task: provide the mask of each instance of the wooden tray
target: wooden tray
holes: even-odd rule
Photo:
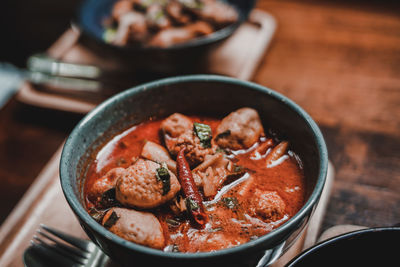
[[[67,232],[79,237],[87,238],[65,199],[60,184],[58,170],[61,153],[61,146],[36,179],[29,189],[3,224],[0,229],[0,266],[5,267],[16,267],[23,266],[22,257],[25,249],[30,245],[30,241],[41,223]],[[278,267],[282,266],[292,258],[304,249],[314,244],[317,240],[321,224],[330,194],[331,187],[334,177],[334,171],[332,165],[329,165],[327,182],[319,203],[308,225],[296,242],[273,266]]]
[[[271,40],[276,28],[276,22],[273,16],[266,12],[258,10],[253,10],[249,17],[248,21],[242,24],[233,36],[208,54],[208,65],[204,73],[210,73],[224,75],[234,77],[245,80],[251,79],[265,52]],[[76,29],[69,29],[51,46],[47,52],[51,56],[60,60],[73,63],[90,64],[96,65],[102,67],[116,67],[117,63],[109,60],[105,60],[79,43],[80,32]],[[47,92],[36,90],[30,83],[25,83],[17,94],[16,99],[24,103],[45,108],[61,110],[69,112],[86,113],[98,104],[98,102],[91,102],[84,99],[74,98]]]

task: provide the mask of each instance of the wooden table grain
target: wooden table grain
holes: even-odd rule
[[[291,98],[306,110],[318,123],[326,139],[330,158],[335,168],[336,174],[331,197],[321,230],[340,224],[355,224],[369,227],[392,225],[400,222],[400,134],[400,4],[396,1],[377,1],[259,0],[256,7],[275,15],[278,25],[276,34],[253,79],[258,83],[273,89]],[[35,178],[80,119],[79,115],[27,106],[12,99],[0,112],[0,207],[0,222],[4,220]]]

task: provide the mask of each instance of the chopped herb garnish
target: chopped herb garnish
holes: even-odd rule
[[[235,163],[233,170],[235,173],[239,172],[243,172],[244,170],[243,166],[239,165],[236,165]]]
[[[222,153],[226,154],[227,153],[225,149],[218,147],[216,150],[217,153]]]
[[[227,208],[232,209],[232,210],[237,208],[238,206],[238,202],[237,198],[233,197],[226,197],[221,199],[222,202]]]
[[[174,226],[175,227],[180,225],[179,221],[172,219],[168,218],[167,220],[166,218],[166,223],[171,226]]]
[[[95,208],[91,208],[89,211],[89,215],[95,220],[100,223],[103,217],[104,217],[105,211],[100,211]]]
[[[157,181],[161,181],[162,183],[162,187],[163,191],[162,195],[166,195],[170,190],[170,175],[167,167],[165,163],[162,163],[160,168],[157,168],[156,171],[156,175]]]
[[[186,206],[189,211],[194,211],[199,209],[200,208],[196,201],[194,200],[190,197],[186,198]]]
[[[118,221],[119,217],[114,211],[113,211],[109,217],[104,224],[104,227],[108,229],[110,228]]]
[[[200,140],[200,142],[204,148],[209,148],[211,147],[211,143],[212,135],[210,126],[205,124],[197,123],[196,122],[192,125],[194,125],[194,131]]]
[[[115,38],[117,31],[115,28],[106,28],[106,29],[103,33],[103,40],[108,43],[111,43]]]
[[[112,207],[118,205],[118,201],[116,199],[115,193],[115,189],[114,187],[106,191],[102,194],[100,202],[101,206],[105,208],[110,207]]]
[[[174,244],[173,244],[172,248],[172,252],[180,252],[178,245]]]
[[[231,133],[231,131],[229,130],[227,130],[217,135],[215,139],[218,140],[218,139],[228,137]]]

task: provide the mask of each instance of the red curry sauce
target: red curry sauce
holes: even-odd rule
[[[305,179],[301,165],[297,156],[290,150],[278,165],[268,169],[265,162],[265,155],[255,155],[255,150],[269,139],[262,136],[259,141],[247,150],[237,151],[232,154],[228,155],[237,165],[246,168],[248,179],[242,177],[244,181],[226,192],[219,200],[214,203],[209,199],[205,199],[206,212],[210,218],[204,230],[193,226],[188,217],[178,218],[172,213],[167,205],[151,210],[159,220],[162,226],[166,242],[165,250],[171,251],[188,252],[211,251],[239,245],[266,234],[286,221],[296,213],[302,206],[305,200]],[[134,163],[139,156],[146,140],[162,144],[162,140],[159,131],[162,120],[152,120],[129,128],[109,141],[94,157],[95,158],[89,167],[86,182],[84,188],[84,194],[88,212],[92,208],[96,208],[96,201],[90,198],[93,183],[115,167],[127,167]],[[251,200],[256,190],[276,192],[285,203],[285,209],[284,216],[275,220],[259,218],[249,215],[248,211],[254,203]],[[208,124],[214,132],[220,121],[219,119],[206,117],[190,116],[193,121]],[[229,204],[225,205],[221,199],[232,199],[235,198],[234,207],[228,208]]]

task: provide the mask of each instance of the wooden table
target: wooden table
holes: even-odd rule
[[[400,223],[400,134],[400,3],[376,1],[362,1],[260,0],[256,6],[273,14],[278,22],[277,32],[254,77],[254,81],[283,93],[302,106],[319,124],[326,139],[330,158],[336,171],[332,194],[321,230],[340,224],[354,224],[368,226],[384,226]],[[4,220],[32,182],[81,117],[80,115],[31,107],[19,103],[14,99],[0,111],[0,190],[0,221]]]

